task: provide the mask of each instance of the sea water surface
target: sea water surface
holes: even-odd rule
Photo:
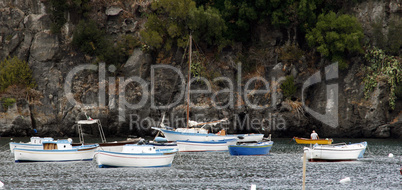
[[[12,139],[3,136],[0,140],[0,181],[4,183],[4,189],[249,189],[253,184],[259,189],[302,189],[302,158],[304,145],[299,145],[289,139],[273,139],[274,143],[269,156],[230,156],[228,152],[186,153],[177,154],[171,167],[159,168],[98,168],[95,161],[51,163],[15,163],[13,156],[10,152],[8,144]],[[402,141],[395,139],[364,139],[369,143],[364,158],[358,161],[346,162],[308,162],[306,173],[306,189],[402,189],[402,176],[399,171],[402,163]],[[340,142],[362,142],[362,139],[334,139],[335,143]],[[20,142],[27,142],[30,138],[15,138],[11,141]],[[350,177],[351,182],[347,184],[341,184],[339,180]],[[394,154],[393,158],[388,157],[389,153]],[[107,139],[110,140],[124,140],[122,139]],[[88,141],[95,141],[95,138]]]

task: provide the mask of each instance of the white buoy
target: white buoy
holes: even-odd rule
[[[256,190],[256,186],[257,185],[253,184],[252,183],[251,188],[250,190]]]
[[[395,156],[391,153],[389,153],[388,157],[391,158],[393,158]]]
[[[0,180],[0,189],[3,189],[4,187],[4,182],[3,184]]]
[[[351,181],[350,177],[346,177],[346,178],[340,180],[339,182],[342,184],[346,184],[351,182]]]

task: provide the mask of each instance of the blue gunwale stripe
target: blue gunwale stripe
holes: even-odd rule
[[[28,162],[64,162],[79,161],[91,161],[94,159],[90,158],[92,159],[86,159],[70,160],[63,160],[57,161],[59,160],[15,160],[15,163]]]
[[[152,166],[119,166],[103,165],[98,165],[99,168],[154,168],[165,167],[169,167],[173,164],[166,164],[168,165]]]

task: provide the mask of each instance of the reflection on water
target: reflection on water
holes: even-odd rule
[[[253,183],[259,189],[302,189],[302,159],[303,145],[297,145],[289,139],[273,139],[275,143],[272,148],[270,156],[230,156],[228,152],[190,153],[181,153],[176,156],[172,166],[167,168],[97,168],[95,161],[83,162],[48,163],[15,163],[7,145],[10,139],[1,138],[0,143],[0,162],[1,174],[0,179],[5,185],[5,189],[18,189],[22,188],[35,189],[249,189]],[[365,158],[355,162],[307,163],[306,184],[307,189],[402,189],[402,178],[399,172],[401,162],[402,144],[400,140],[367,140],[369,147],[365,154]],[[338,181],[346,177],[351,177],[351,183],[342,185]],[[17,141],[28,141],[29,137],[22,139],[13,139]],[[393,153],[395,158],[389,158],[388,153]],[[357,138],[351,142],[360,142]]]

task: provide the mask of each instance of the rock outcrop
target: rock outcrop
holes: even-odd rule
[[[72,19],[74,15],[67,14],[67,22],[61,29],[61,34],[51,34],[50,29],[52,22],[43,1],[37,0],[22,1],[17,4],[10,0],[0,1],[0,60],[15,55],[29,64],[37,85],[36,89],[40,94],[39,103],[21,99],[6,109],[0,109],[0,136],[31,136],[35,128],[39,135],[64,136],[77,136],[75,121],[85,118],[85,114],[101,120],[107,136],[152,135],[150,127],[160,125],[162,114],[166,114],[166,125],[181,127],[185,126],[186,112],[186,86],[188,67],[182,59],[184,52],[180,49],[173,51],[171,64],[156,64],[156,56],[144,51],[140,48],[135,49],[122,68],[101,64],[95,65],[90,63],[94,58],[71,48],[72,31],[77,23]],[[277,137],[308,136],[313,129],[320,133],[320,137],[349,137],[402,138],[402,104],[400,98],[396,103],[396,107],[393,111],[388,104],[388,89],[386,83],[379,83],[369,99],[364,98],[363,86],[360,74],[362,61],[359,57],[352,58],[348,69],[336,71],[337,75],[329,80],[325,68],[333,63],[322,60],[317,67],[309,67],[304,55],[298,64],[278,63],[278,50],[287,40],[281,31],[267,27],[260,26],[257,30],[259,34],[259,40],[263,42],[264,57],[262,67],[252,74],[244,74],[238,65],[242,64],[231,51],[223,51],[219,61],[208,69],[210,80],[194,79],[190,90],[205,90],[191,95],[191,119],[206,122],[216,119],[228,118],[227,122],[211,128],[211,132],[215,132],[224,126],[230,133],[249,132],[271,134]],[[114,37],[124,34],[138,35],[140,29],[145,22],[139,11],[147,8],[145,4],[126,5],[122,3],[98,7],[90,15],[103,26],[108,35]],[[390,17],[401,18],[402,9],[401,2],[397,0],[364,2],[353,8],[353,12],[362,23],[366,35],[372,35],[371,22],[382,19],[385,24]],[[291,100],[285,100],[279,88],[287,75],[295,77],[297,93]],[[336,125],[332,126],[318,116],[324,116],[336,108],[338,114],[330,116],[336,119]],[[307,88],[303,89],[305,82],[316,73],[322,78]],[[337,85],[337,100],[330,94],[336,92],[327,90],[330,85]],[[98,131],[84,130],[88,133],[96,135]]]

